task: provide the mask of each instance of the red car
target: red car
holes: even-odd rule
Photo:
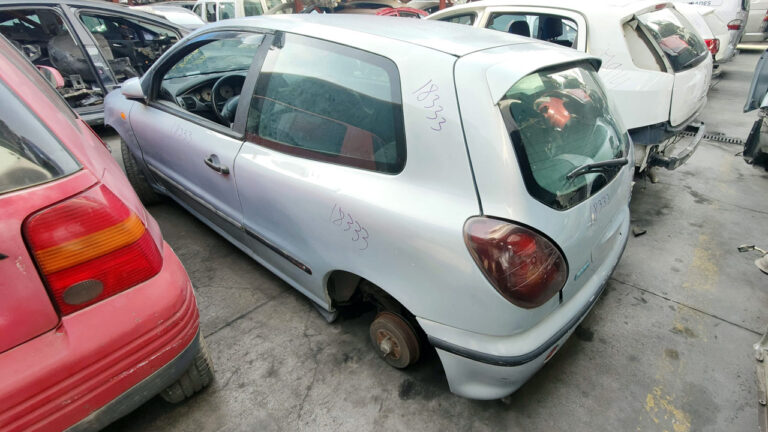
[[[0,420],[0,431],[98,430],[159,393],[172,403],[185,399],[211,382],[214,373],[199,329],[199,315],[191,283],[180,261],[162,238],[158,224],[143,207],[130,184],[102,141],[67,105],[42,76],[6,40],[0,37],[0,240]]]

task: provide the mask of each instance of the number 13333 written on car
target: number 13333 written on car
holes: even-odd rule
[[[348,232],[350,236],[350,240],[353,242],[359,243],[359,250],[366,250],[368,247],[369,234],[367,229],[347,211],[343,210],[338,204],[334,204],[333,208],[330,214],[329,221],[343,232]]]
[[[429,113],[424,117],[430,122],[430,129],[434,131],[441,131],[443,125],[447,122],[444,116],[439,115],[444,109],[440,102],[439,89],[439,88],[431,79],[411,94],[415,95],[416,101]]]

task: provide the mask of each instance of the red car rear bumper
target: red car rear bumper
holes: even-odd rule
[[[0,430],[7,431],[63,430],[81,422],[72,429],[100,428],[149,399],[181,375],[199,348],[198,342],[199,316],[191,283],[182,265],[168,245],[164,244],[163,252],[164,262],[162,271],[153,278],[122,293],[64,318],[57,328],[0,355]]]

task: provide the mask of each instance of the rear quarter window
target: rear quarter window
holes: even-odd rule
[[[498,103],[517,156],[528,192],[537,200],[557,210],[563,210],[573,207],[598,192],[614,178],[620,170],[615,167],[602,172],[581,175],[568,180],[567,175],[583,165],[627,157],[629,140],[625,129],[611,111],[605,93],[601,87],[595,71],[590,65],[584,64],[536,72],[521,79],[510,88]]]
[[[639,15],[639,19],[655,42],[661,49],[675,72],[682,71],[694,67],[704,61],[709,53],[706,45],[694,29],[686,27],[687,21],[676,11],[670,7]]]
[[[0,82],[0,99],[4,101],[0,108],[0,194],[25,188],[43,183],[66,176],[80,169],[79,164],[41,122],[17,97],[4,83]]]
[[[394,62],[384,57],[334,43],[292,34],[286,34],[283,48],[270,51],[259,75],[248,116],[246,131],[249,140],[266,147],[305,158],[391,174],[399,173],[405,165],[406,149],[399,73]]]

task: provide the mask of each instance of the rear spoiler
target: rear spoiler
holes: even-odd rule
[[[515,46],[519,49],[536,51],[538,55],[528,55],[525,62],[520,62],[518,54],[508,60],[491,66],[486,72],[486,76],[492,99],[494,103],[498,103],[511,86],[523,78],[538,71],[583,63],[591,64],[598,72],[603,62],[600,58],[582,53],[570,48],[552,49],[545,50],[546,55],[542,55],[542,42]],[[522,51],[519,55],[525,55]],[[547,43],[547,47],[552,46]]]

